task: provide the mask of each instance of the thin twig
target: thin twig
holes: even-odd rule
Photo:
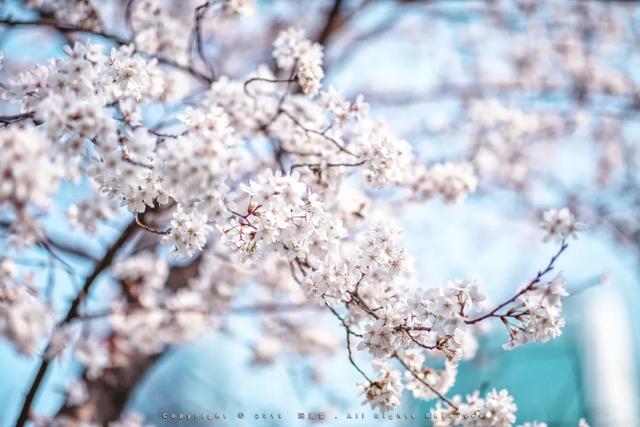
[[[64,242],[58,241],[50,236],[46,236],[46,243],[52,247],[67,254],[77,256],[93,262],[97,262],[99,260],[97,258],[86,250],[80,247],[71,245]]]
[[[439,398],[457,411],[458,407],[449,399],[447,397],[425,381],[422,377],[415,373],[397,353],[393,355],[407,371],[415,378],[424,385],[432,392],[438,396]]]
[[[543,277],[554,269],[554,264],[560,256],[568,247],[566,240],[563,240],[558,252],[552,257],[544,270],[540,270],[537,274],[528,284],[512,297],[502,303],[489,312],[483,315],[473,319],[465,320],[465,323],[470,324],[474,324],[487,318],[496,316],[496,313],[503,308],[512,303],[519,297],[530,290],[541,281]]]
[[[365,372],[356,364],[352,354],[351,345],[351,335],[362,337],[362,335],[354,332],[351,329],[344,319],[339,315],[335,309],[325,302],[325,306],[333,313],[335,317],[339,319],[345,329],[346,335],[346,341],[348,354],[348,358],[350,362],[359,373],[372,385],[373,382]]]
[[[250,93],[248,90],[248,86],[252,83],[259,81],[261,82],[274,83],[286,83],[290,84],[292,81],[296,81],[292,78],[286,79],[271,79],[259,77],[252,77],[245,81],[243,85],[243,89],[246,95],[252,98],[255,98],[255,94]]]
[[[100,31],[91,30],[62,23],[52,19],[43,18],[35,21],[8,19],[0,19],[0,25],[7,25],[11,27],[23,26],[40,27],[48,27],[56,30],[62,33],[80,33],[89,34],[105,38],[119,45],[128,45],[134,42],[116,35]],[[178,63],[171,59],[158,56],[153,56],[158,62],[181,70],[206,83],[212,83],[213,81],[210,77],[200,72],[191,66],[186,66]]]
[[[289,112],[283,109],[278,110],[290,119],[306,133],[309,134],[314,134],[320,136],[324,138],[336,146],[339,150],[344,152],[352,156],[357,157],[355,154],[347,149],[335,139],[326,135],[326,131],[319,131],[305,127],[298,119]]]
[[[331,167],[356,167],[365,164],[368,160],[363,160],[356,163],[324,163],[326,164],[318,163],[306,163],[296,164],[292,165],[290,169],[290,173],[294,171],[296,168],[303,167],[308,167],[314,169],[321,168],[322,166]]]
[[[159,235],[168,235],[171,231],[171,229],[163,230],[159,230],[149,226],[145,224],[140,220],[139,215],[140,214],[137,214],[133,216],[136,223],[136,224],[145,230]]]
[[[194,28],[192,38],[192,40],[195,40],[196,50],[201,61],[207,69],[213,82],[216,78],[216,73],[213,64],[206,58],[202,36],[202,21],[209,7],[216,2],[209,0],[195,8],[194,16]]]

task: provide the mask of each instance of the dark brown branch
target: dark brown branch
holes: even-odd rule
[[[243,89],[246,95],[252,98],[255,98],[255,95],[249,92],[248,87],[251,83],[259,81],[269,83],[285,83],[289,84],[295,80],[292,76],[288,79],[271,79],[259,77],[252,77],[244,82]]]
[[[90,378],[85,371],[82,376],[88,390],[89,400],[78,406],[66,404],[59,409],[57,416],[64,416],[72,419],[75,425],[89,424],[106,426],[120,417],[136,386],[147,373],[167,351],[163,351],[149,355],[138,354],[129,358],[125,366],[107,368],[97,378]]]
[[[111,264],[116,254],[124,245],[135,232],[137,228],[135,221],[132,221],[124,230],[113,244],[108,249],[100,261],[95,265],[93,270],[86,279],[81,289],[72,302],[68,310],[66,315],[59,325],[65,324],[77,317],[80,304],[88,294],[97,277]],[[23,402],[20,413],[16,422],[15,427],[23,427],[29,418],[30,410],[40,386],[48,370],[51,361],[46,355],[51,346],[51,341],[47,346],[45,353],[30,387]]]
[[[291,172],[297,168],[302,167],[308,167],[312,169],[319,169],[323,166],[330,167],[356,167],[365,164],[367,160],[363,160],[356,163],[327,163],[323,165],[322,163],[313,163],[295,164],[291,166],[290,171]]]
[[[204,50],[204,45],[202,37],[202,21],[208,9],[215,1],[209,0],[195,8],[194,16],[194,28],[192,36],[192,40],[195,41],[196,49],[198,56],[208,71],[212,81],[216,79],[216,73],[213,65],[206,57]]]
[[[332,34],[334,32],[340,27],[340,9],[342,4],[342,0],[334,0],[333,4],[328,14],[323,27],[316,39],[317,43],[324,45]]]
[[[107,425],[121,416],[132,392],[143,377],[154,365],[171,347],[167,347],[156,353],[148,355],[135,353],[127,361],[127,365],[122,367],[108,367],[98,378],[89,378],[85,369],[83,376],[89,391],[89,400],[81,405],[75,406],[64,404],[57,414],[67,416],[80,423],[85,422],[102,425]],[[188,264],[172,266],[165,287],[174,290],[182,288],[194,277],[198,274],[198,269],[203,257],[198,256]],[[144,235],[141,240],[137,242],[134,250],[138,250],[143,243]]]
[[[27,112],[25,113],[10,115],[0,116],[0,123],[7,125],[10,124],[22,121],[28,119],[33,118],[35,114],[34,112]]]
[[[137,214],[133,216],[136,224],[143,229],[152,233],[160,235],[168,235],[171,231],[171,229],[163,230],[159,230],[153,227],[147,225],[143,223],[139,216],[139,214]]]

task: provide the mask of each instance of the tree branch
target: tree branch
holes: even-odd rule
[[[342,4],[342,0],[334,0],[333,5],[328,14],[323,27],[316,39],[317,43],[324,45],[335,30],[340,27],[339,19],[340,15],[340,9]]]
[[[547,266],[544,270],[538,271],[537,275],[529,282],[530,283],[512,297],[499,305],[489,312],[479,317],[473,319],[465,320],[465,323],[470,324],[474,324],[493,316],[500,310],[515,301],[519,297],[530,290],[541,281],[542,277],[553,270],[556,261],[569,245],[564,241],[563,241],[558,251],[550,260]]]
[[[128,45],[134,42],[116,35],[100,31],[85,29],[58,22],[54,19],[42,18],[35,21],[7,19],[0,19],[0,25],[6,25],[10,27],[17,27],[21,26],[32,27],[48,27],[56,30],[64,34],[69,33],[80,33],[89,34],[105,38],[119,45]],[[182,65],[171,59],[158,56],[151,56],[161,63],[179,69],[191,75],[195,78],[205,83],[212,83],[213,79],[196,70],[191,66]]]
[[[197,52],[200,59],[209,72],[212,81],[216,79],[216,73],[213,64],[205,57],[202,35],[202,21],[208,9],[215,1],[209,0],[195,8],[194,16],[194,22],[193,39],[195,42]]]
[[[137,224],[133,220],[124,230],[113,244],[108,249],[101,260],[95,265],[93,270],[85,280],[82,288],[71,303],[66,315],[58,325],[66,324],[78,316],[78,310],[81,303],[88,294],[97,277],[111,264],[115,256],[137,229]],[[31,407],[47,372],[51,361],[46,355],[51,346],[50,341],[45,351],[43,357],[36,374],[24,400],[17,420],[15,426],[20,427],[24,426],[29,417]]]

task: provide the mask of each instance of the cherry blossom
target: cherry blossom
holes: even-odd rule
[[[370,404],[372,408],[387,411],[392,409],[400,403],[400,399],[403,389],[400,373],[381,362],[375,366],[381,377],[367,385],[361,385],[361,392],[366,398],[365,402]]]
[[[555,239],[560,247],[547,264],[502,303],[492,303],[480,278],[463,275],[432,284],[417,275],[416,261],[405,244],[402,228],[394,219],[403,208],[439,198],[448,203],[462,203],[494,179],[521,187],[533,169],[524,150],[525,141],[558,131],[557,117],[526,111],[493,99],[468,103],[468,119],[475,146],[471,155],[437,160],[415,149],[413,138],[393,129],[361,93],[322,83],[332,57],[325,58],[323,31],[278,25],[268,39],[274,63],[233,66],[236,50],[225,50],[222,36],[245,24],[240,18],[257,10],[253,0],[190,1],[178,8],[153,0],[129,1],[117,18],[106,19],[106,9],[94,1],[34,0],[28,4],[42,19],[4,23],[17,26],[45,26],[73,42],[50,61],[9,73],[1,95],[17,113],[3,117],[0,130],[0,208],[6,212],[9,254],[0,256],[0,333],[20,354],[39,358],[39,370],[22,402],[16,427],[31,421],[41,426],[100,425],[135,427],[147,425],[142,415],[120,409],[103,420],[94,407],[114,382],[129,394],[138,366],[145,366],[169,349],[201,338],[212,331],[228,332],[228,319],[238,312],[260,313],[256,339],[249,343],[252,364],[267,366],[285,355],[312,357],[335,354],[344,356],[363,379],[358,387],[366,405],[386,413],[398,407],[405,392],[420,400],[437,402],[430,414],[435,425],[513,426],[518,405],[506,389],[450,396],[460,365],[475,357],[484,328],[493,321],[507,337],[505,349],[556,338],[564,331],[563,302],[569,296],[563,274],[552,275],[569,239],[585,228],[568,208],[543,212],[544,241]],[[60,307],[45,298],[49,291],[12,258],[30,248],[46,255],[49,268],[59,267],[71,277],[84,276],[73,296]],[[34,403],[51,363],[66,356],[81,364],[82,374],[65,387],[63,405],[58,416],[41,415]],[[85,249],[83,239],[60,242],[51,234],[51,218],[94,240],[101,252]],[[625,90],[629,82],[602,69],[590,84],[618,93]],[[296,309],[315,310],[336,323],[338,330],[328,329],[318,316],[300,316]],[[96,302],[92,298],[98,277],[111,292]],[[67,260],[77,258],[91,265],[76,272]],[[580,73],[582,59],[572,58],[569,72]],[[71,189],[72,201],[59,197],[61,184]],[[110,31],[115,19],[122,20],[120,32]],[[62,205],[62,216],[52,215],[58,204]],[[535,421],[522,426],[545,426]]]
[[[38,297],[34,290],[29,287],[33,279],[26,271],[21,273],[12,260],[5,258],[0,258],[0,333],[13,343],[20,352],[30,356],[35,355],[38,351],[43,337],[50,332],[53,325],[53,312],[50,306]]]
[[[577,238],[577,232],[585,228],[584,224],[577,221],[569,209],[565,207],[558,210],[554,209],[547,210],[543,214],[543,218],[544,222],[540,226],[549,233],[544,238],[545,242],[553,238],[558,241],[561,241],[570,237]]]
[[[477,392],[466,396],[464,402],[460,396],[456,396],[453,400],[459,403],[457,409],[451,407],[447,408],[442,406],[439,401],[435,408],[431,412],[431,417],[435,426],[485,426],[508,427],[514,425],[516,418],[515,413],[518,407],[513,403],[513,398],[505,389],[498,391],[493,389],[484,397],[480,397]]]
[[[189,213],[178,210],[173,214],[173,218],[170,224],[171,228],[167,235],[163,239],[163,243],[168,244],[173,246],[175,255],[179,257],[188,257],[194,254],[197,250],[202,250],[206,242],[207,235],[214,229],[207,224],[207,214]]]
[[[47,207],[61,177],[63,170],[59,161],[48,152],[46,143],[41,139],[42,135],[31,127],[21,128],[12,127],[0,130],[0,149],[3,155],[0,161],[0,172],[2,179],[0,186],[0,205],[12,207],[17,210],[27,210],[30,204],[44,208]],[[34,174],[34,169],[40,173]]]
[[[278,66],[283,69],[289,69],[295,66],[295,75],[303,92],[307,95],[311,97],[315,96],[319,91],[324,73],[322,67],[323,52],[322,46],[317,43],[313,43],[305,38],[303,30],[292,27],[282,32],[275,41],[273,55]]]

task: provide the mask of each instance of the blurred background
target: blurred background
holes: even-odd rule
[[[257,1],[255,14],[240,21],[212,22],[205,27],[208,50],[223,74],[238,78],[262,63],[271,64],[271,44],[279,31],[294,24],[325,45],[326,84],[343,90],[349,98],[363,93],[374,117],[383,118],[410,143],[426,165],[446,159],[470,159],[480,176],[479,190],[460,205],[432,201],[405,209],[398,219],[405,228],[405,243],[416,260],[420,283],[435,285],[457,277],[478,277],[494,301],[505,299],[546,264],[556,247],[542,243],[543,232],[538,226],[542,210],[568,205],[588,228],[559,261],[571,295],[565,306],[567,325],[562,337],[547,344],[502,351],[506,333],[497,324],[483,336],[477,358],[461,365],[454,393],[507,387],[518,404],[518,421],[541,420],[552,426],[575,426],[582,416],[594,426],[637,426],[639,421],[640,247],[639,127],[640,95],[640,5],[632,1],[394,1],[388,0],[298,1]],[[249,314],[230,320],[223,329],[193,343],[168,350],[143,371],[125,406],[144,415],[150,424],[168,425],[161,415],[184,412],[225,413],[232,418],[243,411],[247,426],[254,414],[283,414],[286,419],[255,422],[261,425],[302,425],[296,414],[318,411],[372,415],[357,395],[356,383],[360,380],[343,351],[321,358],[284,354],[268,365],[253,365],[259,319]],[[47,29],[4,27],[0,25],[0,47],[6,59],[5,74],[61,54],[67,39]],[[0,426],[11,426],[37,361],[17,355],[11,346],[0,339]],[[63,216],[66,205],[82,197],[82,187],[68,185],[61,190],[55,206],[61,210],[47,218],[47,229],[60,236],[70,236],[96,252],[125,222],[124,215],[101,229],[98,240],[89,241],[69,229]],[[58,390],[80,371],[73,359],[56,364],[35,407],[39,413],[55,412],[63,397]],[[126,2],[94,0],[113,33],[124,34],[122,12]],[[388,425],[430,425],[423,417],[432,404],[405,399],[398,413],[416,413],[417,421],[386,421]],[[64,273],[38,268],[36,278],[44,284],[52,274],[64,285],[57,287],[53,297],[63,301],[76,286]],[[38,18],[19,1],[3,1],[0,10],[2,17]],[[165,1],[177,19],[190,20],[199,1]],[[341,340],[344,334],[333,318],[317,316]],[[103,279],[92,301],[110,293],[109,277]],[[111,45],[101,36],[77,34],[73,37]],[[349,425],[372,425],[370,419],[349,421]],[[24,257],[47,258],[37,249]],[[200,425],[195,420],[177,424]],[[233,418],[226,425],[239,425]],[[327,425],[345,425],[328,420]]]

